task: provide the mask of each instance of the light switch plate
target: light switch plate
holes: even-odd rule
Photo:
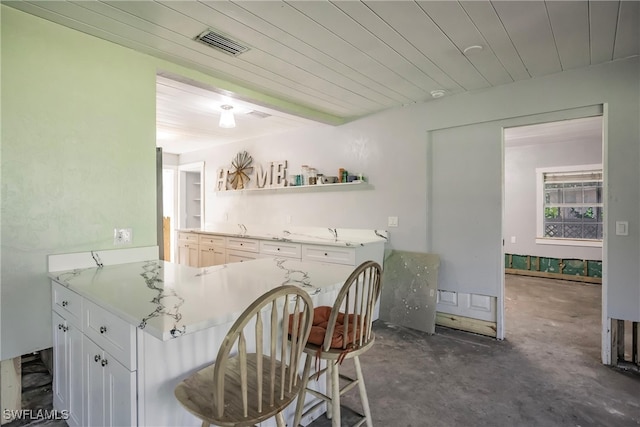
[[[388,226],[391,227],[398,227],[398,217],[396,216],[391,216],[389,217],[388,218]]]
[[[628,236],[628,221],[616,221],[616,235],[623,236]]]

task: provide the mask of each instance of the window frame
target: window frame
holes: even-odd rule
[[[603,173],[603,164],[587,164],[585,165],[559,166],[553,167],[536,168],[536,235],[535,244],[589,247],[602,247],[604,239],[573,239],[553,237],[544,237],[544,222],[545,192],[544,173],[551,173],[573,172],[588,171],[598,171]]]

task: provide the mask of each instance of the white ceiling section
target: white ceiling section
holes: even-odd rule
[[[10,6],[78,30],[188,67],[252,90],[328,115],[332,124],[341,123],[387,109],[430,100],[432,90],[444,90],[446,95],[481,89],[632,56],[639,54],[639,1],[629,1],[277,1],[3,1]],[[250,47],[249,51],[234,57],[198,42],[193,39],[209,28]],[[466,50],[473,45],[483,48]]]
[[[602,116],[589,117],[523,126],[508,128],[504,129],[504,139],[506,147],[511,147],[548,144],[579,141],[586,142],[602,141],[603,137],[603,121]]]
[[[286,114],[279,111],[247,102],[203,88],[162,76],[156,76],[156,125],[157,144],[164,152],[176,154],[205,149],[217,145],[279,133],[301,127],[320,126],[324,125],[307,119]],[[221,128],[218,124],[223,105],[232,105],[236,124],[236,128]]]

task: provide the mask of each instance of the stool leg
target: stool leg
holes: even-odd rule
[[[306,395],[306,388],[309,380],[309,376],[312,357],[307,353],[303,372],[302,379],[301,388],[298,397],[294,419],[294,423],[293,426],[295,427],[299,426],[304,408],[304,406]]]
[[[326,362],[332,365],[331,375],[332,389],[331,401],[332,409],[332,427],[341,427],[340,400],[340,394],[339,371],[339,365],[333,361],[330,360]]]
[[[276,423],[277,427],[286,427],[286,424],[284,419],[283,412],[280,412],[276,414]]]
[[[358,355],[353,358],[355,367],[358,383],[359,390],[364,413],[366,417],[366,423],[367,427],[373,427],[370,409],[363,376]]]
[[[326,395],[331,399],[332,394],[332,364],[331,360],[327,360],[326,363],[325,379],[326,385]],[[331,400],[326,401],[326,417],[330,420],[332,417],[332,411]]]

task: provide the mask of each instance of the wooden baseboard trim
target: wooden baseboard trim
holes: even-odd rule
[[[602,284],[602,278],[596,277],[579,276],[575,275],[570,275],[555,273],[536,271],[526,270],[522,270],[509,268],[505,268],[505,273],[509,274],[540,277],[580,282],[596,284]]]
[[[495,338],[497,337],[497,324],[493,322],[470,318],[462,316],[438,312],[436,314],[436,323],[437,325],[470,332],[488,336]]]

